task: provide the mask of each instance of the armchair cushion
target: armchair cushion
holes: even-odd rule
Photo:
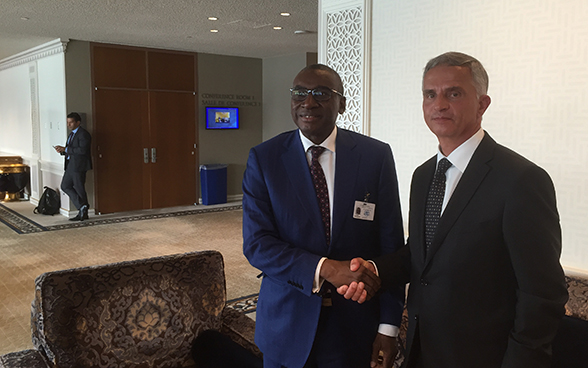
[[[222,313],[226,300],[223,258],[217,251],[205,251],[90,267],[45,273],[36,279],[35,298],[32,305],[32,316],[33,344],[51,365],[62,367],[186,367],[194,364],[190,356],[191,344],[200,331],[211,329],[221,330]]]

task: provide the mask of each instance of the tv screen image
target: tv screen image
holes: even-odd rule
[[[239,129],[239,121],[238,108],[234,107],[206,107],[206,129]]]

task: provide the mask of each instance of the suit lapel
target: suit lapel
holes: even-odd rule
[[[354,186],[357,182],[357,178],[361,157],[361,153],[355,151],[356,142],[348,131],[342,129],[338,129],[336,143],[336,152],[335,175],[333,208],[332,231],[332,239],[331,244],[335,244],[341,234],[346,218],[351,218],[353,214],[353,207],[355,200],[353,195],[354,191]]]
[[[484,137],[474,154],[449,201],[446,208],[441,217],[434,237],[428,253],[425,266],[439,249],[445,238],[467,205],[490,170],[490,166],[487,164],[493,157],[496,143],[486,132]]]
[[[306,215],[317,231],[317,234],[321,234],[324,238],[324,232],[318,202],[310,174],[310,170],[302,144],[298,135],[297,129],[284,144],[285,151],[281,158],[283,164],[286,169],[287,174],[294,191],[293,195],[297,198]],[[325,239],[323,243],[326,243],[326,237]]]

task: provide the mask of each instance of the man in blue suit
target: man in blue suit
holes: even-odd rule
[[[381,367],[391,366],[397,351],[395,335],[400,324],[404,297],[403,289],[392,290],[372,298],[379,281],[367,268],[353,274],[349,269],[349,260],[355,257],[375,257],[392,252],[403,245],[403,231],[395,169],[391,149],[386,143],[336,127],[337,116],[346,110],[341,79],[335,71],[324,65],[316,64],[305,68],[294,78],[291,105],[292,117],[299,129],[281,134],[251,149],[243,182],[243,223],[244,253],[252,265],[263,272],[256,319],[256,343],[264,353],[264,368],[281,367],[293,368],[310,367],[356,368],[369,366],[373,354]],[[369,300],[361,305],[345,299],[336,293],[335,288],[353,281],[364,282]],[[321,176],[326,185],[318,185]],[[313,159],[313,151],[319,152]]]

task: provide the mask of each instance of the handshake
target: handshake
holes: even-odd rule
[[[355,258],[350,261],[325,260],[320,271],[320,276],[337,288],[337,292],[345,297],[361,304],[375,295],[380,288],[381,284],[381,279],[377,276],[374,264],[361,258]]]

